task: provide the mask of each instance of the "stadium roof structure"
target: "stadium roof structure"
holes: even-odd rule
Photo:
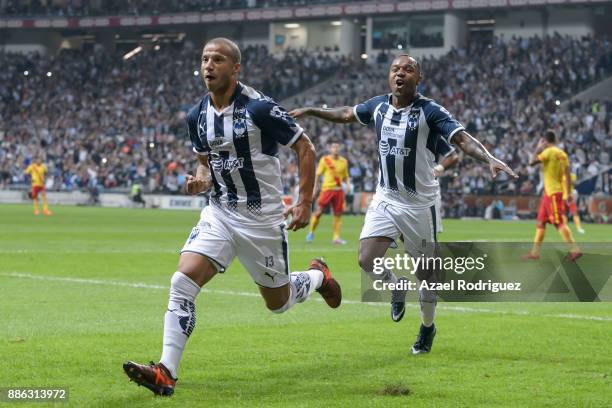
[[[415,1],[381,2],[373,1],[369,2],[329,4],[325,5],[319,4],[304,6],[231,10],[222,10],[207,12],[195,12],[155,15],[130,16],[66,17],[18,17],[0,16],[0,29],[70,28],[127,27],[176,25],[210,23],[219,23],[253,21],[275,21],[295,19],[326,18],[335,18],[380,15],[391,15],[395,13],[482,9],[498,9],[524,7],[538,7],[550,5],[600,4],[612,2],[612,0],[413,0]]]

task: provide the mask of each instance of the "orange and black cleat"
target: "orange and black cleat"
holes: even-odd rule
[[[340,306],[342,298],[341,288],[339,284],[331,275],[328,265],[321,259],[317,258],[312,260],[309,266],[310,269],[320,270],[323,274],[323,280],[320,288],[316,289],[326,302],[331,308],[336,308]]]
[[[154,394],[162,396],[171,396],[174,392],[176,380],[172,378],[168,370],[161,364],[156,364],[152,362],[148,365],[143,365],[130,361],[123,363],[123,368],[130,380],[151,390]]]

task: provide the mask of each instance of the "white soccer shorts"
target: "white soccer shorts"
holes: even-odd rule
[[[439,214],[435,205],[423,209],[401,208],[383,201],[373,200],[367,211],[365,221],[360,236],[360,240],[375,237],[387,237],[396,241],[403,234],[404,247],[407,253],[413,256],[425,255],[432,256],[436,239]]]
[[[212,261],[220,273],[225,272],[236,256],[240,262],[249,273],[256,284],[268,288],[275,288],[283,286],[289,282],[289,260],[287,234],[284,224],[274,227],[246,227],[230,220],[219,210],[210,205],[202,210],[200,220],[192,230],[181,252],[193,252],[205,256]]]

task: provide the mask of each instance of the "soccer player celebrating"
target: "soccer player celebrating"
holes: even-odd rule
[[[49,216],[53,213],[49,210],[46,196],[45,183],[45,178],[48,171],[47,166],[42,162],[42,158],[40,156],[36,156],[33,162],[26,168],[27,169],[23,172],[31,177],[31,198],[33,202],[34,211],[34,215],[39,215],[38,196],[40,193],[41,200],[43,207],[42,211],[44,215]]]
[[[573,220],[576,229],[579,234],[585,234],[585,230],[582,228],[580,216],[577,209],[577,192],[574,186],[577,178],[575,173],[570,173],[571,181],[570,186],[572,189],[570,194],[568,194],[568,190],[564,187],[564,193],[563,198],[566,202],[568,207],[568,211]],[[566,187],[567,184],[564,178],[563,186]]]
[[[534,166],[542,162],[544,179],[544,192],[541,199],[537,217],[536,231],[532,251],[522,257],[526,260],[537,260],[540,256],[540,247],[544,239],[546,224],[549,223],[555,226],[565,242],[569,244],[570,251],[566,259],[573,262],[582,255],[575,242],[571,232],[566,223],[564,192],[567,192],[567,201],[573,201],[568,155],[556,145],[556,133],[552,130],[547,130],[539,141],[529,164]]]
[[[287,230],[296,230],[307,226],[311,213],[315,173],[315,150],[307,135],[284,110],[271,99],[238,81],[241,53],[236,44],[225,38],[215,38],[204,45],[201,62],[201,75],[208,92],[187,114],[188,133],[199,163],[195,176],[187,176],[186,192],[197,194],[212,188],[210,204],[202,210],[200,220],[192,230],[182,250],[177,270],[172,277],[167,311],[165,315],[162,356],[159,363],[147,365],[127,361],[122,367],[130,379],[160,395],[171,395],[174,391],[179,363],[186,343],[196,324],[195,300],[202,287],[218,273],[224,273],[236,256],[256,283],[268,309],[275,313],[283,313],[297,303],[304,302],[316,289],[330,307],[335,308],[341,304],[341,288],[331,275],[328,267],[321,259],[313,259],[306,271],[290,273]],[[300,182],[298,203],[284,211],[281,196],[282,189],[278,153],[278,144],[290,146],[298,155]],[[282,218],[291,215],[291,221],[286,228]]]
[[[336,141],[332,141],[329,146],[330,154],[322,157],[317,166],[315,184],[322,175],[323,179],[316,212],[312,216],[310,222],[310,230],[306,238],[307,243],[312,241],[321,216],[326,209],[331,205],[333,212],[333,236],[332,240],[333,244],[346,244],[346,242],[340,238],[341,217],[344,210],[345,198],[344,191],[350,190],[350,183],[348,171],[348,163],[347,159],[339,155],[340,144]]]
[[[353,107],[348,106],[329,109],[306,107],[289,112],[293,117],[312,116],[338,123],[357,122],[374,127],[378,139],[379,182],[371,204],[367,211],[364,225],[360,237],[359,266],[368,273],[372,273],[374,259],[384,256],[388,248],[401,234],[404,238],[404,250],[415,258],[427,251],[426,256],[432,256],[437,233],[437,225],[435,203],[440,188],[434,174],[436,145],[439,139],[443,138],[474,158],[488,164],[494,178],[500,170],[516,178],[515,173],[504,163],[491,155],[482,144],[467,133],[459,122],[455,120],[447,110],[433,101],[417,93],[416,89],[422,77],[421,68],[417,60],[408,55],[404,54],[396,57],[391,64],[387,79],[392,93],[374,97]],[[436,331],[434,321],[436,294],[432,291],[422,289],[419,293],[422,322],[417,339],[412,348],[414,354],[430,352]],[[402,320],[405,310],[405,297],[392,297],[392,320],[397,321]],[[386,271],[381,278],[390,282],[397,282],[397,277],[390,271]],[[422,281],[430,278],[431,271],[416,271],[417,278]]]

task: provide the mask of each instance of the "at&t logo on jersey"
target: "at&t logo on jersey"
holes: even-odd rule
[[[225,160],[219,157],[217,157],[210,162],[212,166],[215,171],[221,171],[225,170],[230,172],[236,169],[244,168],[244,158],[233,158]]]
[[[386,156],[390,155],[395,156],[401,156],[405,157],[410,155],[411,148],[399,147],[391,147],[386,140],[381,140],[379,144],[379,149],[381,156]]]

